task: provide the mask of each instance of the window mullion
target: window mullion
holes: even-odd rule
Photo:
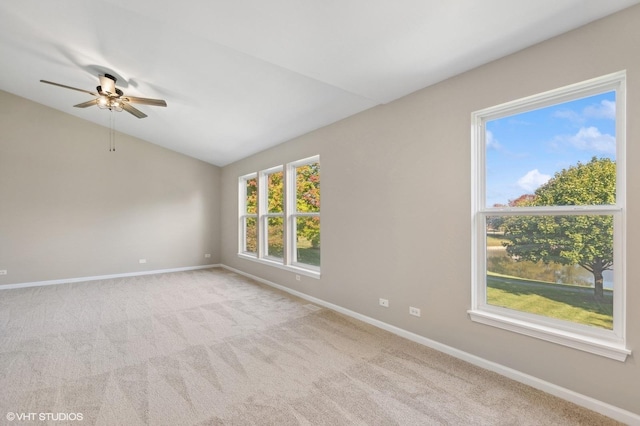
[[[296,262],[296,243],[296,228],[294,214],[296,211],[296,199],[297,195],[296,188],[296,177],[295,168],[290,162],[285,168],[285,243],[285,264],[289,265]]]
[[[479,211],[487,215],[506,216],[521,215],[572,215],[595,214],[610,214],[622,211],[621,207],[617,205],[569,205],[565,206],[555,206],[533,207],[516,207],[494,208],[482,208]]]

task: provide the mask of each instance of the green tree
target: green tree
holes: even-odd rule
[[[257,214],[257,202],[258,196],[257,179],[253,178],[246,181],[246,213],[253,214]]]
[[[320,174],[319,163],[312,163],[296,168],[296,207],[297,211],[306,213],[313,212],[320,212]],[[298,222],[298,234],[301,235],[309,241],[313,248],[318,248],[320,244],[320,222],[317,217],[307,217],[305,218],[300,218]]]
[[[268,174],[267,195],[267,213],[284,213],[284,173],[281,171]],[[268,233],[268,253],[273,256],[282,257],[284,250],[284,221],[283,217],[269,217],[267,221]]]
[[[246,180],[246,209],[245,213],[250,214],[257,214],[258,189],[257,184],[257,178]],[[245,226],[246,250],[253,253],[257,253],[257,221],[255,217],[247,217],[246,219]]]
[[[552,262],[564,265],[579,265],[594,275],[594,294],[596,298],[603,298],[603,272],[613,268],[613,217],[609,215],[548,215],[532,216],[511,216],[506,218],[503,225],[507,242],[503,243],[509,255],[518,261],[542,262],[546,264]],[[534,196],[522,197],[519,206],[605,205],[615,203],[615,187],[616,167],[614,161],[604,158],[594,158],[586,164],[579,163],[555,174],[553,178],[536,190]]]

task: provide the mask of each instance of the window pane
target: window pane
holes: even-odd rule
[[[616,118],[616,92],[612,91],[534,110],[487,121],[485,125],[486,159],[486,207],[509,206],[513,207],[530,205],[543,206],[568,205],[602,205],[615,204]],[[562,189],[547,192],[543,195],[538,194],[551,184]],[[577,186],[570,184],[578,181],[585,183]]]
[[[257,214],[257,195],[258,197],[257,178],[246,179],[246,187],[245,191],[246,197],[245,203],[246,209],[245,213],[252,214]]]
[[[244,240],[245,244],[244,251],[251,253],[257,253],[257,221],[255,217],[244,217]]]
[[[268,225],[267,229],[268,233],[268,238],[267,251],[266,255],[272,257],[283,258],[284,236],[283,217],[268,217],[267,220]]]
[[[320,266],[320,217],[296,217],[296,252],[297,262],[316,266]]]
[[[319,162],[313,163],[296,168],[296,206],[297,212],[320,212],[320,175]]]
[[[523,215],[519,216],[491,216],[487,218],[487,245],[486,249],[487,299],[488,304],[592,326],[613,329],[613,215],[581,215],[541,216]]]
[[[283,212],[284,201],[283,184],[283,172],[281,171],[267,175],[268,183],[268,213],[279,213]]]

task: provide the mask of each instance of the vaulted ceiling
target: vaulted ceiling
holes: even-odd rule
[[[107,127],[110,113],[93,107],[82,109],[72,106],[90,100],[91,95],[40,83],[44,79],[95,92],[99,74],[109,73],[118,78],[117,85],[126,95],[165,99],[169,107],[135,106],[149,116],[141,120],[124,112],[116,115],[117,130],[219,166],[227,164],[372,107],[392,101],[407,94],[635,4],[640,0],[315,0],[181,0],[24,0],[0,2],[0,89]]]

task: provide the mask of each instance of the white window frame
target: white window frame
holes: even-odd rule
[[[256,246],[256,253],[247,251],[246,230],[246,222],[248,218],[254,218],[256,221],[256,227],[258,220],[258,213],[253,214],[247,213],[247,207],[246,203],[247,197],[247,182],[252,179],[257,179],[257,172],[239,177],[239,211],[240,215],[239,222],[239,238],[238,242],[239,252],[246,256],[257,258],[259,247],[258,243]],[[256,235],[256,239],[259,240],[258,235]]]
[[[297,262],[296,239],[296,217],[311,216],[320,217],[320,212],[307,213],[297,212],[296,203],[297,192],[296,179],[296,169],[301,166],[320,161],[320,157],[318,155],[244,175],[239,177],[239,229],[238,252],[239,257],[293,272],[297,274],[319,279],[321,275],[319,266]],[[282,217],[284,226],[284,245],[283,258],[268,256],[268,221],[269,217]],[[284,199],[283,213],[268,213],[268,175],[283,171]],[[253,178],[257,178],[258,190],[258,214],[254,215],[246,213],[246,181]],[[256,217],[257,228],[257,253],[246,252],[246,232],[244,228],[247,217]]]
[[[471,308],[468,312],[472,321],[511,331],[596,354],[624,362],[631,351],[626,348],[626,289],[625,262],[626,190],[625,153],[626,127],[625,123],[626,109],[626,72],[622,71],[474,112],[471,117],[472,171],[472,293]],[[609,206],[494,207],[486,207],[486,122],[532,110],[610,91],[616,91],[616,204]],[[487,216],[526,215],[561,215],[601,214],[614,216],[614,258],[615,265],[613,299],[613,330],[607,330],[491,305],[486,302],[486,222]]]

